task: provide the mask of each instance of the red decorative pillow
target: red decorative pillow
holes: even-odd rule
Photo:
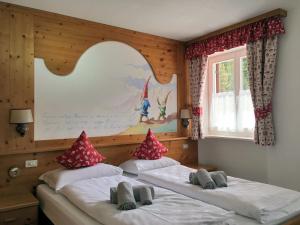
[[[151,160],[160,159],[164,153],[168,152],[168,149],[160,143],[154,135],[152,131],[149,129],[145,140],[142,143],[136,150],[133,154],[133,156],[139,158],[137,159],[142,159]]]
[[[58,162],[59,163],[65,167],[69,169],[76,169],[78,168],[87,167],[95,165],[105,159],[106,158],[99,153],[97,151],[90,142],[85,132],[83,130],[81,134],[78,138],[73,144],[71,148],[67,150],[61,155],[56,158]]]

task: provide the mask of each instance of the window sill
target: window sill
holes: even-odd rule
[[[230,136],[212,135],[206,135],[208,136],[204,136],[203,139],[228,139],[247,141],[253,142],[254,140],[253,138],[247,137]]]

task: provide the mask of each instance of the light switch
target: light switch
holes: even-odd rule
[[[28,168],[37,167],[38,165],[38,160],[26,160],[25,163],[25,167]]]

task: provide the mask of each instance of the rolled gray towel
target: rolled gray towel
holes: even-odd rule
[[[130,183],[126,182],[120,182],[117,187],[118,208],[118,209],[123,210],[127,210],[136,209],[136,202],[134,196],[132,187]]]
[[[189,175],[189,182],[194,185],[200,185],[200,184],[197,177],[196,172],[191,172]]]
[[[150,187],[141,187],[139,190],[140,196],[140,200],[142,205],[151,205],[152,203],[152,195]]]
[[[156,198],[155,197],[155,194],[153,186],[143,185],[132,186],[134,197],[136,202],[140,201],[140,191],[139,193],[140,188],[145,187],[149,187],[151,191],[152,199]],[[111,187],[110,190],[110,202],[113,204],[118,204],[118,200],[117,189],[116,187]]]
[[[200,184],[203,189],[214,189],[216,188],[216,184],[215,184],[207,170],[203,169],[199,169],[196,173],[196,175]]]
[[[217,187],[227,187],[227,182],[223,174],[219,173],[214,173],[216,174],[211,174],[211,177],[215,183]]]
[[[211,177],[216,174],[220,174],[223,175],[223,176],[227,183],[227,174],[223,171],[213,171],[215,172],[210,172]]]
[[[113,204],[118,204],[118,203],[117,188],[115,187],[111,187],[110,190],[110,202]]]

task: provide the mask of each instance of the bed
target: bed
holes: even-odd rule
[[[192,198],[206,202],[210,204],[218,206],[227,210],[232,210],[241,215],[256,219],[258,222],[268,224],[279,224],[294,217],[300,213],[300,193],[295,191],[290,190],[274,186],[246,180],[228,176],[228,188],[220,188],[213,190],[203,190],[200,186],[189,184],[189,176],[190,172],[195,172],[195,170],[181,165],[174,165],[172,166],[145,171],[138,174],[138,179],[185,195]]]
[[[41,207],[43,211],[55,225],[69,224],[94,225],[104,224],[111,225],[122,224],[126,225],[133,224],[139,225],[143,224],[147,225],[154,224],[158,225],[163,224],[187,224],[191,225],[195,224],[226,224],[230,225],[236,224],[236,217],[233,213],[211,205],[192,199],[180,194],[164,189],[155,187],[155,192],[157,197],[153,200],[153,205],[147,206],[139,206],[136,210],[123,211],[117,210],[115,205],[109,203],[109,188],[116,185],[123,180],[129,182],[133,185],[140,185],[141,183],[133,179],[120,175],[106,177],[91,178],[75,182],[65,186],[57,194],[45,184],[38,186],[37,191],[37,196],[41,202]]]
[[[40,206],[45,215],[56,225],[63,225],[67,224],[78,225],[128,225],[134,224],[142,225],[178,224],[182,225],[186,224],[190,225],[197,224],[216,224],[239,225],[258,225],[259,223],[253,219],[235,214],[231,211],[191,198],[175,192],[183,192],[175,188],[181,185],[177,185],[173,186],[173,191],[162,188],[155,187],[156,197],[153,205],[138,207],[138,209],[127,211],[120,211],[116,209],[116,205],[109,204],[109,188],[117,185],[120,181],[125,181],[129,182],[133,185],[141,185],[140,180],[136,180],[137,176],[124,173],[128,176],[123,176],[120,168],[101,163],[91,167],[73,170],[59,169],[47,172],[39,178],[43,180],[48,184],[42,184],[37,187],[37,196],[40,201]],[[293,221],[291,220],[285,225],[294,225],[299,224],[297,219]],[[143,183],[157,183],[152,181],[143,181]],[[172,174],[168,168],[168,174],[172,176]],[[157,184],[153,186],[164,186]],[[141,179],[141,173],[138,178]],[[278,224],[278,222],[269,224]],[[186,168],[190,171],[192,169]]]
[[[37,196],[40,201],[40,205],[41,209],[46,216],[56,225],[64,225],[68,224],[77,225],[105,225],[98,222],[92,218],[73,204],[66,198],[62,195],[56,192],[46,184],[42,184],[37,187]],[[257,222],[248,218],[237,215],[233,215],[231,224],[242,225],[260,225]]]

